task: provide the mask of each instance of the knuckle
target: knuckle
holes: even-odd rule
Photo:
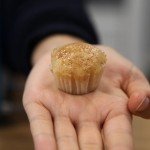
[[[79,129],[86,128],[91,128],[95,127],[95,126],[97,123],[93,121],[87,120],[82,120],[84,121],[80,121],[78,127],[79,125]]]

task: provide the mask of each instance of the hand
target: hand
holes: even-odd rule
[[[125,90],[129,95],[133,92],[128,92],[134,87],[129,86],[129,79],[133,69],[134,68],[132,64],[116,52],[110,48],[102,46],[98,46],[107,54],[108,61],[102,78],[98,88],[96,91],[80,96],[78,96],[67,94],[58,90],[55,84],[53,76],[50,70],[50,53],[48,52],[43,55],[38,61],[35,65],[30,74],[27,81],[26,86],[24,93],[23,99],[23,103],[29,119],[32,133],[36,150],[56,149],[56,148],[64,150],[81,149],[91,150],[103,149],[103,147],[109,150],[132,150],[133,148],[132,134],[131,123],[131,115],[129,112],[127,107],[128,97],[125,93]],[[149,86],[145,79],[142,79],[146,82],[144,86]]]
[[[128,108],[132,114],[145,118],[150,119],[150,85],[148,81],[145,77],[143,73],[135,66],[129,61],[121,56],[116,51],[111,48],[102,46],[98,46],[107,53],[108,53],[108,59],[107,68],[105,71],[104,79],[105,77],[108,78],[109,78],[110,82],[112,82],[116,83],[116,86],[120,87],[120,90],[124,91],[126,94],[129,100],[128,101]]]

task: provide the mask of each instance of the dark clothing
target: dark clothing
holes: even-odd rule
[[[21,71],[25,73],[28,73],[30,69],[30,57],[33,48],[40,40],[49,35],[57,33],[64,33],[74,35],[83,39],[90,43],[97,44],[97,38],[93,28],[84,10],[82,0],[1,0],[2,4],[2,34],[3,58],[3,62],[9,66],[17,71]]]

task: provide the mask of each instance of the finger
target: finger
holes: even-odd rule
[[[52,119],[50,113],[46,108],[39,104],[33,102],[25,105],[24,106],[25,109],[28,117],[29,119],[31,131],[33,137],[35,149],[38,150],[56,150],[56,143],[54,134],[53,127]]]
[[[130,77],[127,83],[126,87],[126,91],[129,97],[128,107],[129,109],[132,113],[141,115],[143,117],[149,117],[150,119],[150,87],[149,83],[143,74],[135,67],[132,70],[131,76]]]
[[[128,107],[131,112],[136,115],[144,118],[149,119],[150,117],[150,99],[147,97],[145,97],[145,94],[141,92],[142,93],[135,93],[132,95],[131,96],[128,102]]]
[[[131,118],[129,118],[125,115],[119,115],[113,118],[108,120],[104,123],[103,130],[104,144],[106,149],[109,150],[133,150],[133,146],[132,131],[131,122]]]
[[[73,125],[68,117],[61,115],[63,116],[58,116],[54,118],[55,131],[56,137],[58,148],[60,150],[79,150],[77,138],[77,136]]]
[[[102,138],[101,138],[99,126],[97,122],[87,121],[80,121],[77,126],[78,132],[78,137],[79,145],[81,150],[101,150],[103,149]]]

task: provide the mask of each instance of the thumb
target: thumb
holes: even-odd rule
[[[136,115],[145,118],[150,118],[150,86],[148,81],[142,73],[142,72],[135,67],[134,67],[131,72],[129,79],[128,79],[126,91],[128,95],[129,99],[128,103],[128,107],[130,111],[131,112]]]

